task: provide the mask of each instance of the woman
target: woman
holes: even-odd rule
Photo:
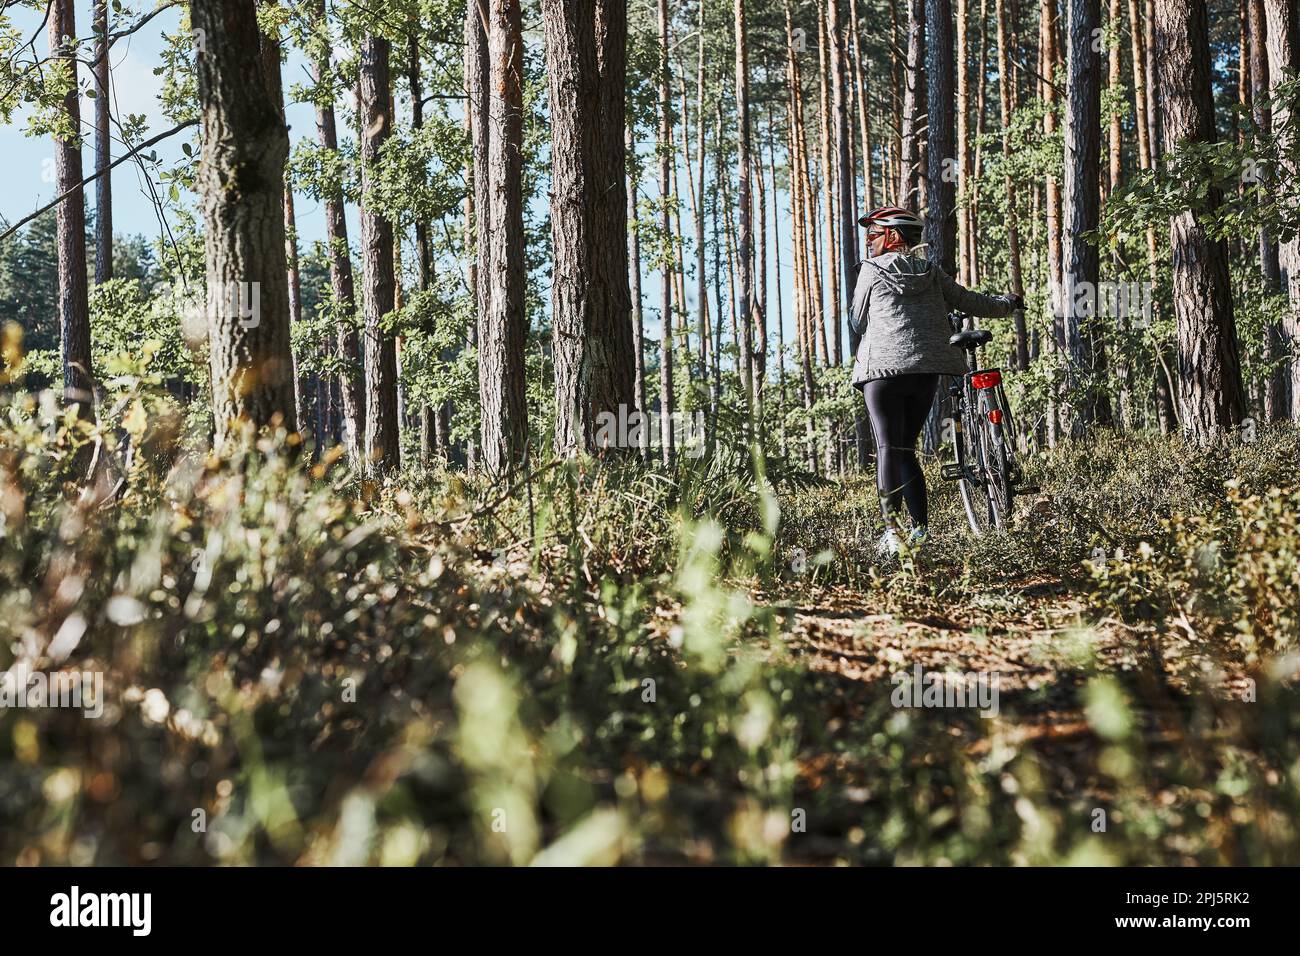
[[[851,381],[863,390],[877,449],[877,479],[886,531],[877,548],[883,554],[896,554],[901,546],[899,520],[901,505],[905,505],[913,524],[910,541],[914,546],[924,540],[928,519],[927,493],[915,446],[929,412],[941,375],[961,375],[967,371],[963,351],[947,343],[952,331],[947,315],[952,309],[976,316],[1002,317],[1023,306],[1023,299],[1015,295],[989,296],[964,289],[936,264],[911,254],[921,240],[924,225],[918,217],[900,207],[883,207],[860,217],[859,224],[867,228],[868,258],[859,268],[850,317],[851,328],[861,336]]]

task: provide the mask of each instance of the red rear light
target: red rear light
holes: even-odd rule
[[[988,420],[994,424],[1001,424],[1004,415],[1000,409],[993,409],[988,412]]]
[[[972,386],[976,389],[986,389],[998,386],[1001,382],[1000,370],[992,370],[981,372],[973,373],[970,378]]]

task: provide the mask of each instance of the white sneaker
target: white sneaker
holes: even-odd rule
[[[918,549],[924,544],[928,537],[928,529],[924,526],[917,526],[912,529],[908,539],[908,547],[914,550]]]
[[[879,556],[886,558],[891,558],[897,556],[902,547],[902,540],[896,529],[888,528],[876,545],[876,551]]]

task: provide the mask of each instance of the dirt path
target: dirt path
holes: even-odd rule
[[[1126,678],[1140,671],[1150,674],[1171,702],[1186,694],[1192,680],[1218,673],[1223,697],[1239,697],[1249,684],[1245,667],[1221,657],[1221,648],[1209,648],[1194,634],[1173,630],[1160,637],[1134,630],[1112,618],[1101,618],[1059,581],[1041,580],[976,594],[974,600],[954,607],[910,599],[888,612],[861,592],[847,588],[824,588],[775,605],[785,616],[782,634],[787,649],[813,671],[833,676],[876,693],[893,688],[893,676],[920,666],[924,672],[996,674],[1001,717],[1014,723],[1011,734],[1014,740],[1049,742],[1092,735],[1083,707],[1083,689],[1089,677],[1101,671]],[[960,734],[966,722],[954,716],[953,734]]]

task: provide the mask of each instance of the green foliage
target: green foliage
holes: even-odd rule
[[[0,856],[25,863],[533,863],[844,861],[914,863],[1294,863],[1300,700],[1268,671],[1257,671],[1259,704],[1232,703],[1204,688],[1181,711],[1157,710],[1161,734],[1147,734],[1153,664],[1116,672],[1085,625],[1069,638],[1071,672],[1052,691],[1084,712],[1092,745],[1065,768],[1030,741],[1038,692],[1005,690],[999,718],[893,706],[888,685],[842,679],[798,655],[790,611],[837,579],[852,581],[883,608],[910,612],[939,599],[950,616],[1015,604],[1014,585],[1052,569],[1095,584],[1095,606],[1140,609],[1135,628],[1185,612],[1196,634],[1226,660],[1246,648],[1270,662],[1296,625],[1297,507],[1294,489],[1297,437],[1290,429],[1190,458],[1172,443],[1111,440],[1075,445],[1031,464],[1051,509],[1031,513],[1011,533],[973,547],[957,529],[953,495],[937,489],[933,546],[900,568],[879,565],[866,546],[878,531],[867,483],[809,484],[780,462],[724,454],[657,475],[632,461],[536,463],[512,489],[448,472],[412,471],[361,496],[331,455],[309,467],[273,434],[246,457],[172,456],[179,409],[148,362],[108,362],[109,418],[93,429],[48,419],[26,395],[9,400],[0,419],[0,645],[41,667],[103,674],[104,716],[51,708],[0,710],[0,756],[9,768],[0,792]],[[79,495],[64,490],[78,441],[102,439],[118,479]],[[1092,571],[1094,541],[1133,555]],[[1098,805],[1123,839],[1102,841],[1089,827]],[[812,580],[789,569],[791,548],[807,549]],[[1198,599],[1169,604],[1185,583]],[[1159,537],[1181,520],[1185,534]]]

